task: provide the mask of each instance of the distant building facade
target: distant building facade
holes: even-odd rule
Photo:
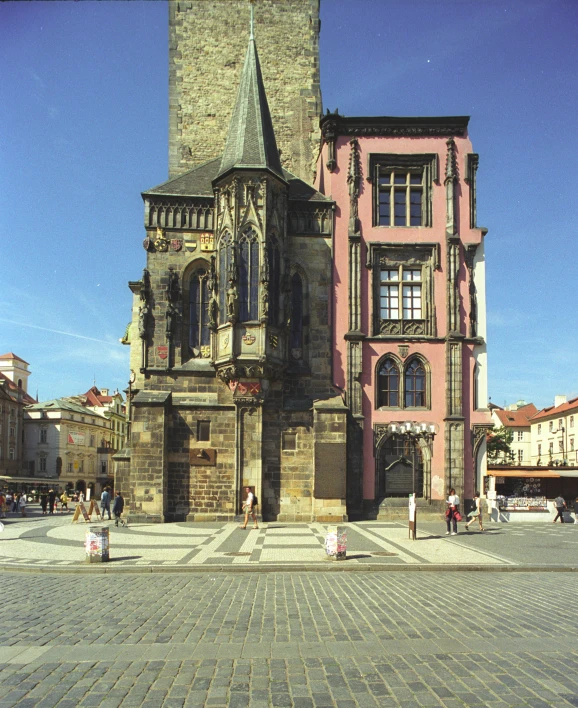
[[[497,406],[491,406],[493,424],[496,428],[503,427],[512,433],[511,455],[502,455],[496,464],[532,465],[531,419],[539,412],[534,404],[523,401],[501,408]]]
[[[0,356],[0,477],[23,477],[26,471],[24,461],[23,431],[24,407],[35,402],[27,392],[29,374],[28,363],[13,353],[9,352]],[[4,487],[4,482],[8,483],[9,479],[0,480],[0,488]]]
[[[531,421],[531,456],[532,464],[540,466],[563,465],[578,465],[578,396],[569,400],[563,395],[557,395],[553,406],[542,409],[534,415]]]
[[[110,441],[110,422],[102,413],[94,411],[65,398],[31,404],[27,407],[24,414],[25,440],[25,461],[28,478],[54,479],[54,484],[63,489],[81,490],[99,493],[104,486],[112,483],[112,473],[108,466],[104,468],[99,463],[99,452],[102,448],[108,461],[111,451],[103,444]]]
[[[131,420],[128,447],[116,455],[117,479],[131,515],[167,520],[232,519],[239,512],[244,486],[255,488],[265,520],[331,522],[362,517],[386,518],[392,508],[407,505],[407,495],[414,489],[422,504],[438,511],[450,486],[470,498],[485,474],[485,438],[488,427],[483,236],[486,232],[476,224],[476,172],[478,161],[467,135],[468,118],[346,118],[336,113],[322,117],[317,179],[312,187],[303,158],[317,130],[302,116],[321,105],[314,78],[318,65],[318,1],[271,2],[256,23],[258,31],[277,38],[284,51],[269,54],[262,74],[255,40],[251,36],[241,71],[234,76],[213,53],[191,69],[191,60],[205,45],[236,46],[242,31],[237,16],[231,28],[232,4],[217,1],[171,4],[171,36],[185,51],[171,70],[170,180],[144,193],[146,266],[141,279],[129,283],[133,296],[132,321],[124,341],[131,344]],[[280,116],[288,110],[283,96],[290,93],[303,110],[285,132]],[[286,70],[307,63],[306,78],[285,82]],[[204,122],[193,115],[212,101],[220,108]],[[183,29],[202,22],[201,35]],[[271,85],[274,98],[270,112],[266,92]],[[191,137],[204,128],[205,141]],[[277,131],[285,147],[279,155]],[[233,59],[241,66],[240,49]]]

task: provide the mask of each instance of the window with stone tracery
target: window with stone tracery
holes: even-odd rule
[[[376,408],[393,408],[402,409],[425,408],[431,407],[429,400],[429,368],[426,362],[416,355],[412,357],[403,363],[391,354],[381,359],[376,368]]]
[[[291,282],[291,310],[290,333],[290,354],[292,359],[297,360],[303,359],[303,346],[304,342],[303,331],[304,327],[303,290],[303,282],[300,274],[296,272],[292,277]]]
[[[434,289],[434,270],[438,268],[438,244],[370,244],[369,263],[373,270],[373,291],[374,295],[373,324],[373,336],[435,336],[436,328]]]
[[[399,370],[397,365],[392,358],[386,358],[379,370],[378,377],[379,399],[379,406],[392,407],[398,407],[399,403]]]
[[[224,324],[227,320],[227,291],[229,287],[229,279],[231,275],[231,271],[233,264],[233,241],[230,233],[225,233],[221,238],[219,244],[219,255],[218,259],[219,267],[218,275],[219,295],[219,323]]]
[[[257,320],[259,315],[259,245],[256,232],[251,228],[244,232],[239,240],[239,321],[244,322]]]
[[[208,357],[210,353],[210,334],[208,325],[209,317],[209,312],[208,307],[209,303],[208,280],[208,273],[206,269],[200,268],[192,273],[189,283],[189,348],[194,356]]]
[[[269,277],[268,308],[268,323],[275,326],[279,325],[279,309],[280,287],[280,252],[276,240],[271,240],[267,252]]]

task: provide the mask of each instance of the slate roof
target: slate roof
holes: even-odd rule
[[[200,165],[179,176],[165,182],[143,193],[143,196],[156,196],[201,197],[210,198],[214,196],[212,182],[217,175],[222,158],[218,157]],[[282,169],[283,178],[289,184],[289,200],[306,201],[333,202],[313,187],[286,170]]]
[[[229,127],[225,148],[217,178],[234,168],[267,169],[283,179],[283,173],[263,81],[255,40],[251,35],[245,59],[235,105]]]
[[[99,413],[91,410],[87,410],[84,406],[77,404],[65,399],[53,399],[47,401],[36,403],[26,408],[29,411],[44,410],[66,410],[84,415],[95,416],[101,418],[105,418]]]

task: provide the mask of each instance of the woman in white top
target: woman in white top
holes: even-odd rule
[[[456,514],[459,510],[459,502],[460,504],[459,496],[456,494],[455,489],[451,488],[446,503],[447,504],[446,517],[447,528],[446,535],[450,535],[450,530],[452,535],[457,535],[457,523]],[[453,531],[450,529],[453,521]]]
[[[245,516],[244,524],[239,528],[246,529],[249,519],[249,515],[251,515],[254,523],[253,529],[258,529],[257,519],[254,508],[255,506],[255,497],[251,491],[250,487],[246,487],[245,490],[247,494],[247,497],[243,505],[243,509]]]
[[[19,501],[18,502],[22,517],[26,517],[26,495],[24,492],[20,497]]]

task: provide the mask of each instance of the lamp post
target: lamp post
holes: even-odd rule
[[[389,426],[390,433],[398,435],[404,439],[412,442],[412,453],[411,457],[412,473],[412,502],[410,502],[410,514],[409,527],[410,537],[415,540],[416,536],[416,509],[415,505],[416,499],[415,449],[418,442],[421,439],[425,441],[429,447],[432,443],[438,428],[435,423],[407,421],[402,423],[391,423]]]

